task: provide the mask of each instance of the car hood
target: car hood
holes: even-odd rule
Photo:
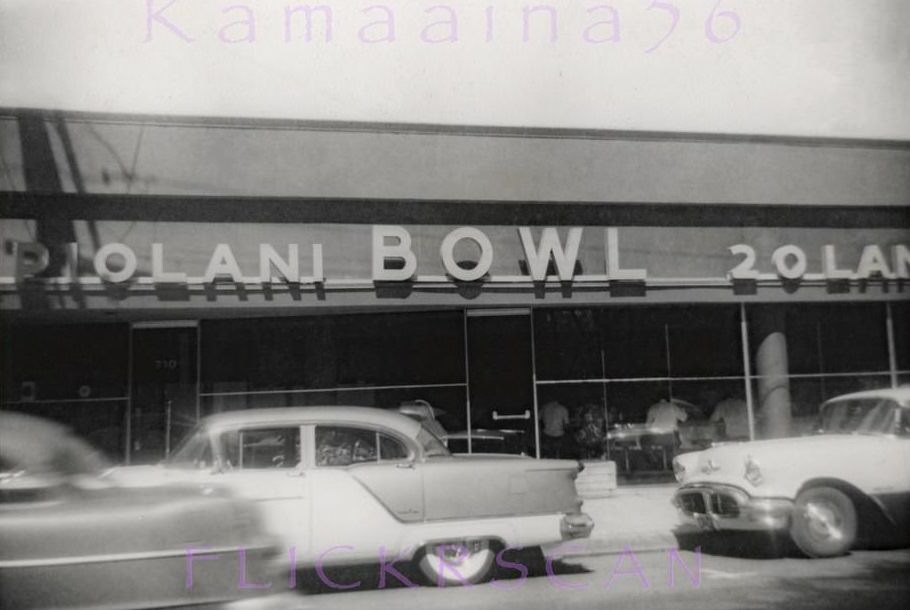
[[[724,444],[702,451],[677,456],[676,463],[684,468],[684,484],[704,482],[713,482],[734,485],[753,491],[754,486],[749,484],[744,477],[747,460],[757,463],[761,471],[764,481],[760,487],[765,491],[772,490],[785,491],[797,481],[815,477],[838,476],[880,451],[883,442],[889,442],[886,437],[871,435],[819,435],[815,436]]]
[[[126,487],[141,487],[167,485],[175,483],[192,482],[202,483],[204,471],[194,469],[172,468],[161,465],[141,465],[139,466],[119,466],[111,469],[108,476],[115,484]]]

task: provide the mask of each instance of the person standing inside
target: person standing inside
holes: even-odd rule
[[[737,441],[746,440],[750,439],[748,408],[746,403],[741,397],[729,395],[717,404],[709,420],[711,422],[715,422],[722,421],[724,426],[723,438],[726,440]]]
[[[678,433],[678,423],[684,422],[688,419],[688,415],[684,409],[676,403],[670,400],[662,399],[649,407],[647,414],[647,425],[657,431],[664,433]]]
[[[583,422],[576,433],[575,437],[580,446],[580,457],[586,459],[598,459],[602,457],[604,453],[606,439],[603,416],[599,414],[599,408],[594,405],[588,405],[584,408],[583,415]]]
[[[565,442],[566,436],[566,430],[570,421],[568,409],[553,399],[547,403],[541,408],[539,416],[543,424],[542,445],[542,457],[561,458],[566,452]]]
[[[664,461],[672,458],[676,453],[680,445],[680,436],[678,430],[679,423],[688,420],[688,413],[678,404],[672,400],[662,399],[649,407],[647,415],[647,424],[653,431],[655,435],[652,440],[655,445],[664,449]]]

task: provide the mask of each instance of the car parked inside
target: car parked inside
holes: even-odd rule
[[[516,454],[527,455],[526,438],[523,430],[472,428],[474,429],[448,432],[439,419],[448,416],[444,411],[432,406],[426,400],[417,400],[404,402],[396,410],[421,423],[444,443],[450,452],[457,454],[468,453]]]
[[[594,523],[583,513],[574,482],[581,466],[575,461],[539,460],[518,456],[455,456],[422,423],[397,412],[371,408],[328,406],[235,411],[209,416],[163,466],[120,469],[119,477],[139,485],[160,479],[218,482],[259,503],[269,527],[295,555],[300,566],[364,563],[393,558],[414,563],[433,585],[483,581],[492,574],[497,548],[540,546],[589,535]]]
[[[844,554],[860,541],[910,540],[910,387],[860,392],[832,398],[822,406],[815,434],[805,437],[725,444],[704,451],[676,456],[673,465],[681,485],[673,499],[685,523],[709,530],[787,531],[803,553],[814,558]]]

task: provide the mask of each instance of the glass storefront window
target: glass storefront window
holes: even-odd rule
[[[887,327],[885,321],[885,310],[882,304],[854,304],[820,305],[798,304],[786,306],[785,326],[787,338],[790,374],[825,374],[888,371]]]
[[[712,378],[726,376],[742,377],[743,370],[738,307],[726,307],[703,306],[699,307],[677,307],[665,316],[668,331],[667,346],[670,357],[670,377],[695,377]]]
[[[755,407],[760,429],[769,428],[771,415],[766,415],[763,403],[770,388],[763,387],[764,382],[779,386],[767,372],[760,371],[756,356],[768,334],[775,331],[785,337],[788,371],[789,405],[790,421],[788,433],[795,436],[810,432],[821,404],[828,399],[846,393],[889,386],[891,382],[886,305],[881,303],[847,304],[818,304],[760,305],[750,308],[750,340],[753,354]],[[778,401],[785,396],[778,393]]]
[[[124,454],[124,426],[128,397],[128,363],[129,325],[105,322],[101,324],[36,325],[10,325],[4,328],[3,352],[3,409],[15,410],[61,422],[72,428],[76,434],[86,439],[112,459],[119,460]]]
[[[394,408],[405,402],[422,399],[440,411],[439,419],[448,430],[463,429],[466,421],[465,406],[466,396],[463,313],[447,312],[382,313],[215,321],[202,322],[202,369],[201,398],[203,414],[234,409],[318,405],[340,405]]]
[[[601,337],[604,356],[604,368],[605,376],[614,379],[669,377],[667,342],[667,323],[666,316],[670,311],[665,308],[623,308],[602,310],[600,314],[602,332]]]
[[[726,399],[743,402],[744,386],[738,308],[733,305],[540,310],[534,313],[538,404],[542,406],[554,400],[567,407],[571,415],[568,436],[570,457],[592,458],[607,457],[617,462],[620,476],[629,480],[650,480],[670,476],[672,457],[680,451],[698,449],[724,437],[724,429],[710,419],[717,404]],[[585,431],[592,426],[602,427],[603,445],[599,452],[588,440],[599,435]]]
[[[601,344],[601,316],[599,310],[555,309],[546,309],[535,312],[534,320],[536,355],[536,370],[539,379],[599,379],[602,375]]]
[[[33,325],[11,326],[4,330],[3,368],[4,372],[4,401],[37,401],[125,397],[127,393],[127,349],[129,341],[129,327],[125,324],[75,324],[71,325]]]

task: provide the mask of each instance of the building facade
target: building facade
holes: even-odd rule
[[[318,404],[393,407],[422,398],[436,407],[446,429],[509,429],[523,452],[540,454],[540,408],[554,399],[567,407],[578,429],[591,411],[613,429],[645,422],[650,405],[667,398],[683,405],[689,419],[680,427],[683,447],[717,439],[716,405],[727,399],[743,404],[745,432],[723,436],[777,437],[808,431],[822,401],[845,391],[910,383],[910,142],[896,142],[528,129],[119,116],[8,109],[0,113],[0,224],[0,309],[3,319],[3,406],[65,421],[123,462],[157,461],[173,448],[202,415],[228,409]],[[614,455],[626,471],[664,470],[667,463],[638,462],[625,449]]]

